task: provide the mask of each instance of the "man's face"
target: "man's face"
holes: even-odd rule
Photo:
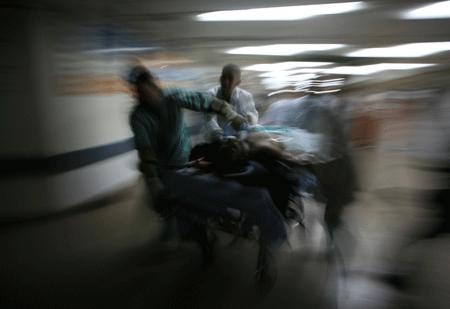
[[[229,73],[227,74],[222,74],[220,80],[222,94],[224,95],[225,99],[229,99],[234,89],[239,85],[241,81],[239,76],[236,75],[238,74]]]
[[[158,107],[162,100],[162,94],[161,90],[157,84],[155,82],[151,81],[141,82],[137,87],[137,92],[139,101],[149,106],[149,107],[156,108]]]

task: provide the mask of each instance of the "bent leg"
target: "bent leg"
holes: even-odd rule
[[[246,187],[234,181],[220,178],[212,175],[188,175],[177,172],[170,171],[163,174],[162,180],[169,193],[175,199],[188,204],[200,211],[211,214],[226,214],[228,209],[237,209],[245,213],[260,228],[262,241],[274,249],[281,245],[286,239],[286,232],[282,215],[275,207],[267,190],[262,188]]]

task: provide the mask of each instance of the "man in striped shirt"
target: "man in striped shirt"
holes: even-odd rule
[[[160,189],[159,174],[164,170],[179,167],[188,162],[190,148],[190,142],[182,112],[182,108],[203,112],[209,112],[217,114],[226,119],[238,130],[246,123],[245,119],[234,111],[229,104],[210,95],[197,92],[175,89],[162,89],[158,84],[158,80],[144,66],[137,66],[132,69],[128,81],[133,85],[138,103],[132,112],[130,118],[130,124],[134,134],[135,144],[140,160],[140,169],[145,175],[151,191],[155,193]]]

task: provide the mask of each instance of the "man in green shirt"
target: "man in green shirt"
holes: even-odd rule
[[[190,146],[190,142],[182,112],[183,107],[194,111],[215,113],[229,120],[238,131],[245,123],[245,119],[234,111],[229,104],[210,95],[197,92],[175,89],[163,89],[158,85],[158,81],[149,70],[142,66],[135,66],[129,76],[129,82],[134,85],[135,95],[138,103],[131,114],[130,123],[134,134],[135,144],[140,160],[140,170],[144,173],[148,185],[152,194],[156,194],[161,188],[159,180],[160,173],[165,170],[180,167],[188,161]]]

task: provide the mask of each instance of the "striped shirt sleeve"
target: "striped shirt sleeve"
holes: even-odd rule
[[[183,90],[179,89],[170,89],[166,91],[166,95],[170,96],[180,107],[192,110],[197,111],[207,112],[211,110],[211,102],[213,101],[213,97],[208,94],[200,92]]]

